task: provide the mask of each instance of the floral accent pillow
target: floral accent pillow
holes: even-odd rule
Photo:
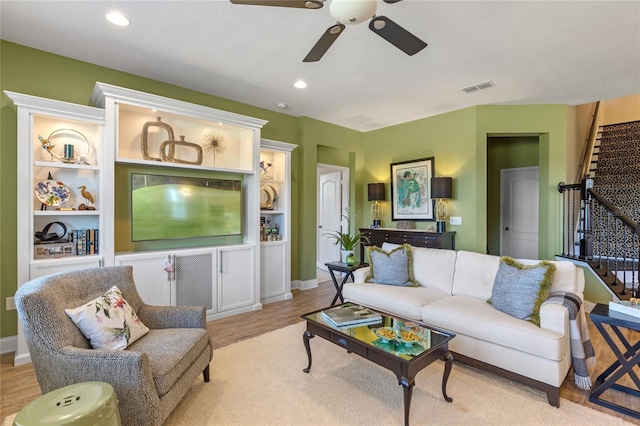
[[[122,350],[135,341],[146,334],[149,330],[138,318],[135,312],[125,299],[116,285],[97,298],[75,309],[65,309],[66,313],[87,339],[89,339],[92,347],[97,349]]]

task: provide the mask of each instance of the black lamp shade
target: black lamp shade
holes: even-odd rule
[[[442,199],[448,199],[452,198],[452,177],[432,177],[431,180],[431,198]]]
[[[368,183],[368,201],[381,201],[385,200],[385,183]]]

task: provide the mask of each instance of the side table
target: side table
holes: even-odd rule
[[[640,331],[640,319],[632,316],[609,310],[608,304],[597,304],[590,313],[590,317],[608,345],[618,359],[596,379],[589,396],[589,401],[632,417],[640,419],[640,412],[599,398],[608,389],[614,389],[640,398],[640,391],[617,383],[620,378],[628,374],[639,390],[640,388],[640,380],[633,368],[640,363],[640,340],[631,345],[620,329],[621,328]],[[611,330],[617,337],[624,347],[624,354],[618,347],[603,324],[608,324]],[[634,403],[634,407],[640,406]]]
[[[354,271],[360,268],[368,266],[368,263],[360,263],[350,266],[345,263],[341,262],[329,262],[325,263],[331,276],[333,282],[336,289],[336,293],[330,306],[334,306],[339,297],[342,304],[344,300],[342,294],[342,288],[349,278],[354,279],[353,272]],[[339,285],[335,275],[335,271],[341,272],[345,274],[343,278],[341,283]]]

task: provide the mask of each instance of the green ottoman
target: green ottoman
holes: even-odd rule
[[[113,388],[110,384],[101,382],[86,382],[67,386],[48,393],[41,396],[27,405],[18,413],[13,422],[14,426],[66,425],[83,426],[120,426],[121,422],[116,395]]]

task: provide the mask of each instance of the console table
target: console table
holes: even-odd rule
[[[455,250],[455,236],[456,232],[448,232],[440,233],[423,230],[407,230],[391,228],[360,228],[359,231],[361,235],[368,238],[370,243],[365,245],[374,245],[380,247],[385,242],[396,244],[402,244],[406,243],[418,247]],[[360,260],[364,261],[364,248],[365,244],[361,244]]]

